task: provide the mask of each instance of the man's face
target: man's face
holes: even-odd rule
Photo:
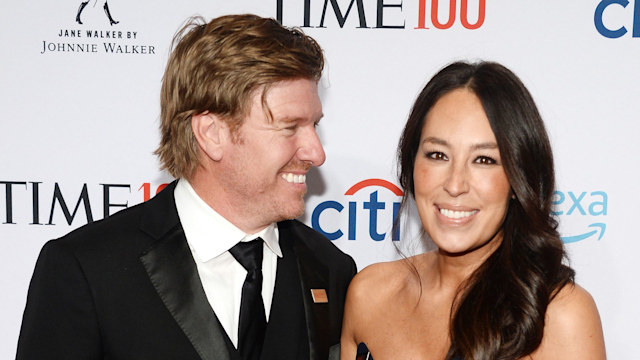
[[[235,209],[235,213],[243,218],[244,224],[248,222],[255,225],[254,230],[258,230],[273,222],[296,218],[304,212],[304,202],[303,197],[306,191],[306,174],[311,166],[320,166],[325,160],[325,154],[316,131],[316,127],[322,115],[322,108],[315,81],[304,79],[281,81],[272,85],[268,91],[266,101],[273,117],[271,122],[267,117],[261,101],[262,90],[255,92],[252,97],[250,111],[235,137],[236,141],[228,144],[224,151],[224,191],[228,194],[227,198],[233,203],[227,204]]]

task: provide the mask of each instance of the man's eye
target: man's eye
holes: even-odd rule
[[[497,162],[493,158],[485,156],[480,156],[476,158],[474,162],[478,164],[489,165],[496,164]]]
[[[435,160],[447,160],[447,159],[446,155],[441,152],[429,152],[425,155],[430,159]]]

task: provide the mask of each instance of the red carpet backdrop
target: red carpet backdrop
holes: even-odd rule
[[[638,254],[640,250],[638,221],[633,219],[635,204],[640,203],[640,137],[640,0],[528,1],[490,0],[272,0],[99,1],[67,0],[54,2],[4,1],[0,7],[0,278],[1,295],[0,359],[13,359],[28,286],[38,252],[44,242],[154,196],[172,178],[160,171],[153,152],[158,142],[159,91],[172,37],[188,16],[201,15],[207,19],[230,13],[250,13],[277,18],[285,25],[299,27],[319,41],[329,59],[319,88],[325,115],[318,129],[328,157],[325,165],[308,175],[307,210],[302,220],[331,238],[336,245],[353,256],[360,268],[374,262],[385,261],[422,251],[416,214],[408,214],[397,235],[390,229],[403,191],[397,187],[395,153],[398,137],[417,93],[437,70],[455,60],[493,60],[504,64],[520,76],[533,95],[546,122],[555,153],[557,176],[556,211],[578,282],[592,293],[600,309],[609,359],[629,359],[638,357],[634,344],[640,329]]]

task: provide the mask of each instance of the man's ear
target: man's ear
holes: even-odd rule
[[[206,156],[214,161],[221,161],[223,154],[223,146],[228,137],[227,134],[229,130],[225,121],[215,114],[208,112],[205,112],[191,116],[191,126],[196,140],[200,148]]]

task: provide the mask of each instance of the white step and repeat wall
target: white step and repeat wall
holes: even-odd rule
[[[639,182],[640,174],[640,0],[513,1],[509,0],[229,0],[140,1],[108,0],[92,1],[82,11],[79,24],[77,16],[82,0],[59,1],[5,1],[0,4],[0,197],[0,359],[15,357],[15,348],[29,281],[39,249],[45,241],[151,197],[172,178],[160,171],[152,153],[158,142],[159,90],[172,36],[187,17],[198,14],[209,19],[223,14],[248,12],[278,18],[286,25],[301,27],[324,47],[328,62],[320,85],[325,117],[318,129],[327,153],[327,163],[311,173],[306,213],[302,220],[331,237],[336,245],[353,256],[360,268],[374,262],[397,259],[399,249],[408,255],[419,251],[415,213],[404,223],[396,242],[389,230],[402,190],[397,188],[395,157],[397,141],[413,100],[430,76],[447,63],[460,59],[500,61],[519,75],[535,97],[550,132],[558,174],[556,210],[578,282],[591,292],[600,308],[609,359],[639,359],[635,343],[640,331],[638,271],[638,227],[634,207],[640,200]]]

